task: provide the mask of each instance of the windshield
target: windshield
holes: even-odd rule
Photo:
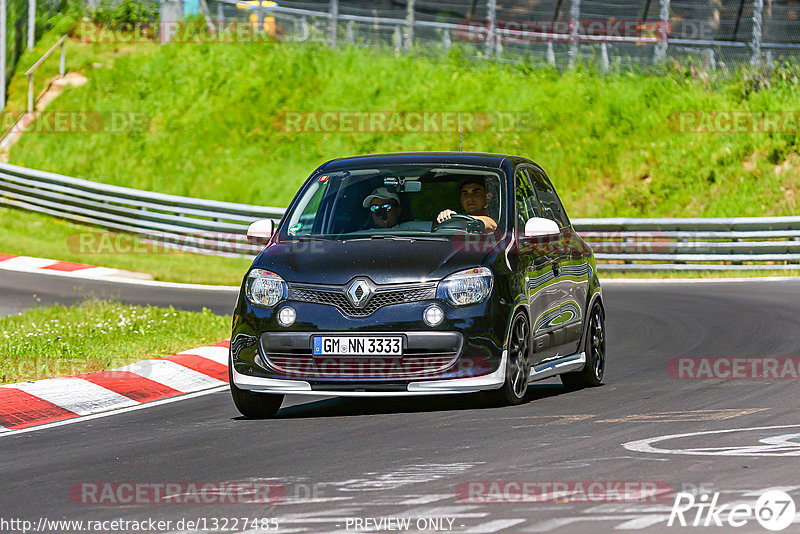
[[[289,240],[315,237],[333,239],[348,239],[378,237],[443,237],[470,234],[486,234],[494,228],[502,229],[501,220],[504,214],[504,182],[502,171],[490,168],[425,164],[410,165],[406,164],[355,168],[315,174],[305,186],[281,228],[279,239]]]

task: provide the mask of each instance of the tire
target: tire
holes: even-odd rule
[[[487,391],[483,394],[489,406],[500,406],[517,405],[523,402],[527,390],[530,373],[530,353],[531,349],[530,334],[527,316],[523,313],[517,313],[512,321],[509,338],[505,382],[499,389]]]
[[[585,349],[587,359],[584,368],[580,371],[564,374],[560,377],[563,385],[572,390],[582,389],[588,387],[595,387],[601,385],[604,375],[606,359],[605,328],[603,307],[598,303],[594,303],[589,321]]]
[[[232,398],[237,409],[243,416],[253,419],[260,419],[269,418],[275,415],[280,408],[285,395],[279,394],[255,393],[238,388],[234,383],[232,373],[232,360],[229,358],[229,382]]]

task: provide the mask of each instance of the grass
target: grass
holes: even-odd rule
[[[78,72],[88,76],[94,71],[112,67],[115,58],[129,54],[135,54],[140,57],[153,53],[159,46],[154,43],[141,42],[134,45],[124,45],[105,42],[87,43],[76,38],[65,41],[65,68],[67,72]],[[33,50],[25,50],[20,58],[16,72],[9,85],[5,111],[27,111],[28,82],[23,73],[29,68],[49,49],[57,42],[62,35],[52,30],[37,41]],[[38,67],[34,74],[34,94],[36,98],[59,73],[59,56],[60,52],[57,48],[47,60]],[[56,102],[49,109],[61,109]],[[93,106],[81,110],[94,110]]]
[[[740,72],[716,79],[690,66],[665,67],[661,74],[625,72],[602,75],[585,65],[561,74],[547,68],[472,61],[469,50],[456,48],[441,57],[343,47],[335,50],[315,44],[268,43],[246,44],[131,44],[83,43],[75,39],[68,42],[67,70],[82,72],[90,81],[80,88],[68,87],[49,109],[141,112],[150,118],[145,131],[113,134],[26,134],[9,152],[12,163],[139,189],[252,204],[285,206],[310,172],[325,160],[345,155],[376,152],[458,149],[457,133],[288,133],[279,120],[286,111],[521,111],[531,118],[526,128],[490,128],[464,135],[464,150],[517,153],[537,160],[551,175],[571,217],[646,217],[795,215],[800,195],[799,134],[700,134],[675,131],[674,113],[689,110],[797,111],[798,72],[789,67],[769,72]],[[68,235],[86,229],[41,216],[0,210],[0,251],[67,260],[152,273],[158,280],[238,285],[249,261],[178,254],[77,254],[66,245]],[[9,108],[24,109],[25,84],[20,72],[58,38],[48,34],[22,61],[9,91]],[[45,63],[41,81],[58,68],[56,58]]]
[[[92,253],[97,250],[106,250],[94,246],[80,247],[80,236],[89,233],[106,234],[103,230],[75,224],[48,216],[0,207],[0,253],[33,256],[148,273],[152,274],[155,280],[202,284],[239,286],[252,260],[247,258],[232,258],[203,255],[164,250],[160,253],[131,253],[132,248],[123,248],[129,241],[124,238],[117,252],[103,253]],[[110,234],[110,243],[117,243],[116,237],[120,234]],[[88,241],[99,245],[104,242],[97,239]]]
[[[371,152],[456,149],[459,141],[455,133],[288,133],[279,120],[285,111],[520,111],[530,115],[529,127],[504,129],[494,127],[464,136],[465,150],[517,153],[535,158],[552,175],[572,217],[785,215],[797,213],[800,184],[797,134],[700,134],[675,131],[674,113],[689,110],[794,111],[799,84],[797,72],[789,68],[772,74],[744,73],[714,80],[688,67],[667,67],[661,75],[627,72],[603,76],[587,66],[560,74],[549,69],[471,61],[466,51],[455,49],[447,56],[404,55],[354,48],[331,50],[319,45],[291,43],[131,45],[111,53],[106,45],[71,43],[72,48],[93,47],[113,61],[113,68],[88,69],[89,84],[67,89],[57,102],[58,110],[138,111],[151,117],[147,131],[124,134],[28,134],[10,151],[11,162],[103,182],[183,195],[283,207],[310,172],[323,161],[339,156]]]
[[[0,317],[0,383],[10,383],[106,370],[148,358],[164,356],[195,347],[220,341],[230,336],[230,317],[220,317],[205,309],[201,313],[181,311],[169,308],[130,306],[107,300],[90,299],[73,306],[56,305],[32,310],[8,317]]]

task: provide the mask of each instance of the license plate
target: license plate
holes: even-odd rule
[[[379,337],[361,336],[314,336],[313,341],[313,355],[318,356],[392,356],[397,357],[402,356],[402,336],[383,336]]]

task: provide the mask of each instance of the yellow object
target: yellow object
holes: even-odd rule
[[[249,19],[254,28],[258,28],[258,14],[259,0],[245,0],[240,2],[237,2],[236,7],[240,9],[253,11],[251,12]],[[274,17],[268,16],[264,16],[262,28],[268,35],[275,35],[276,29],[276,21]],[[261,7],[265,9],[277,6],[277,2],[268,0],[260,0]]]

